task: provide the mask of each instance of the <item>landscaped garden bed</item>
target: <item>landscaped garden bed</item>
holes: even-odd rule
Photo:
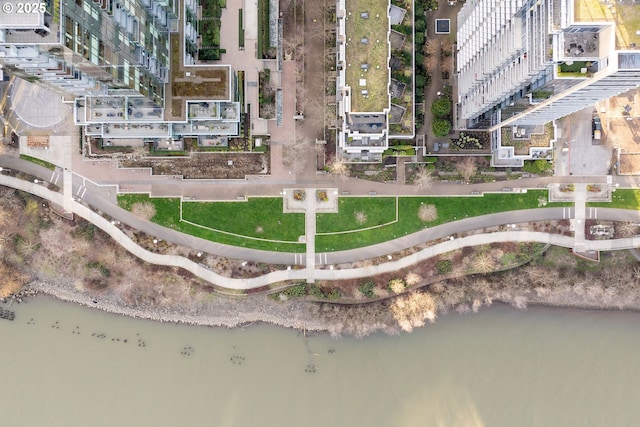
[[[405,109],[398,123],[390,123],[389,130],[391,136],[413,135],[415,129],[414,116],[414,77],[417,85],[417,75],[414,69],[414,50],[413,29],[411,25],[412,21],[413,9],[410,1],[394,0],[393,4],[406,10],[403,22],[399,25],[392,26],[396,39],[402,40],[402,42],[392,43],[391,61],[392,65],[392,77],[396,82],[398,88],[403,87],[402,91],[398,93],[399,97],[393,97],[392,102],[399,111]],[[421,30],[416,26],[416,37],[424,36],[424,28]],[[419,94],[421,89],[416,88]]]
[[[221,54],[227,51],[220,48],[220,41],[221,23],[220,18],[222,13],[221,8],[226,7],[226,0],[209,0],[199,2],[201,9],[201,17],[197,23],[198,33],[200,37],[199,44],[197,49],[198,55],[198,60],[203,61],[210,61],[221,59]]]
[[[487,150],[490,146],[490,135],[486,132],[461,132],[458,138],[451,138],[451,145],[452,149],[457,150]]]
[[[275,107],[275,91],[273,86],[271,86],[270,75],[270,69],[265,69],[259,72],[259,117],[265,119],[273,119],[275,116],[276,105]]]

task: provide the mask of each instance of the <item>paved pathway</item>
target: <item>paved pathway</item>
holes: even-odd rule
[[[144,220],[114,205],[115,187],[103,186],[93,183],[81,188],[86,181],[75,178],[71,194],[79,193],[78,197],[95,208],[131,227],[170,242],[200,251],[238,259],[275,264],[292,265],[300,264],[300,255],[292,253],[272,252],[226,245],[187,235]],[[394,240],[362,248],[339,252],[321,253],[322,259],[319,263],[325,265],[331,265],[357,261],[379,257],[415,246],[427,241],[437,240],[453,234],[505,224],[574,218],[573,208],[545,208],[532,210],[507,212],[478,217],[469,218],[426,229]],[[8,156],[0,156],[0,165],[29,173],[43,180],[52,179],[52,171],[27,161]],[[640,222],[640,213],[636,211],[599,208],[590,211],[590,215],[596,215],[601,220]],[[459,188],[464,186],[449,184],[450,187]],[[585,178],[584,182],[592,182],[593,180]]]
[[[126,236],[118,227],[88,208],[74,201],[72,204],[74,213],[84,218],[103,230],[132,254],[147,262],[183,268],[204,280],[222,287],[233,289],[251,289],[288,280],[306,280],[310,274],[317,280],[335,280],[364,278],[400,270],[437,255],[466,247],[509,241],[514,242],[539,242],[572,248],[575,238],[545,233],[524,231],[515,231],[480,234],[442,242],[400,259],[390,262],[377,265],[350,269],[316,270],[311,271],[307,268],[299,270],[280,270],[259,277],[247,279],[235,279],[222,276],[182,256],[156,254],[143,249]],[[5,175],[0,175],[0,184],[26,191],[56,203],[62,203],[63,196],[42,186]],[[633,238],[588,242],[588,249],[599,250],[610,250],[629,249],[640,246],[640,237]]]
[[[316,266],[315,259],[315,247],[316,225],[316,201],[312,194],[308,194],[306,202],[305,215],[305,228],[306,250],[306,267],[308,271],[307,280],[308,283],[315,283],[315,276],[314,274]]]
[[[575,184],[574,193],[574,204],[575,210],[574,229],[574,251],[580,253],[585,252],[587,245],[585,235],[586,206],[587,192],[587,185],[583,183]]]

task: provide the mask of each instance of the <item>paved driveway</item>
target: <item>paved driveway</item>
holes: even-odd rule
[[[593,107],[589,107],[566,117],[558,122],[560,136],[556,145],[556,176],[602,176],[608,174],[611,161],[611,150],[605,145],[599,145],[593,144],[592,133],[592,121]]]

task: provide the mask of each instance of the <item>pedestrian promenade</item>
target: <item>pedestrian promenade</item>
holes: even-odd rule
[[[240,279],[224,277],[184,257],[173,255],[166,255],[153,253],[139,246],[115,225],[84,205],[71,200],[72,212],[86,219],[104,231],[132,254],[145,261],[153,264],[180,267],[208,282],[224,288],[240,290],[247,290],[285,281],[307,280],[311,277],[316,280],[335,280],[364,278],[400,270],[438,255],[469,246],[475,246],[503,242],[536,242],[571,248],[575,246],[575,237],[563,236],[547,233],[527,231],[512,231],[477,234],[460,238],[449,239],[402,258],[373,266],[345,269],[329,269],[321,270],[308,267],[300,270],[290,269],[281,270],[250,279]],[[18,179],[7,175],[0,175],[0,185],[11,187],[28,192],[57,204],[63,204],[63,196],[35,183]],[[640,246],[640,237],[595,241],[584,241],[585,250],[608,251],[634,248]],[[615,208],[608,211],[620,211]]]

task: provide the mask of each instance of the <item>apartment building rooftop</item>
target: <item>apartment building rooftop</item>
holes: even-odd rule
[[[389,24],[388,13],[389,3],[385,0],[345,0],[346,14],[345,18],[346,48],[346,84],[351,87],[351,112],[381,112],[389,107],[389,95],[388,91],[389,79],[388,61],[389,53],[389,44],[388,40]]]

